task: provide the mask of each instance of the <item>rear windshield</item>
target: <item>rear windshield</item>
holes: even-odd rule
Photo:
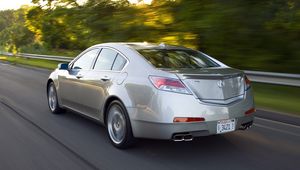
[[[189,68],[197,69],[197,68],[218,67],[219,65],[201,53],[197,51],[190,50],[174,49],[138,49],[137,51],[141,54],[153,65],[158,68],[168,68],[172,69]]]

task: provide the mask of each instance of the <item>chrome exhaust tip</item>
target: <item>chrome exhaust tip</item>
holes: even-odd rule
[[[193,140],[193,136],[190,134],[186,135],[183,136],[185,142],[186,141],[192,141]]]
[[[184,138],[182,134],[177,134],[173,135],[173,139],[172,137],[173,141],[177,142],[184,141]]]
[[[190,134],[175,134],[174,136],[173,134],[172,140],[176,142],[187,141],[192,141],[193,140],[193,136]]]
[[[242,124],[240,128],[238,129],[241,130],[246,130],[252,127],[253,121],[250,122]]]

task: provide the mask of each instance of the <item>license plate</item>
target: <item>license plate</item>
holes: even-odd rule
[[[223,133],[230,132],[235,130],[235,119],[232,119],[228,120],[221,120],[217,122],[217,134]]]

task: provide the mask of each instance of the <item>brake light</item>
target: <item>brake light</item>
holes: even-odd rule
[[[248,115],[253,113],[257,111],[256,110],[255,108],[253,108],[249,109],[249,110],[245,112],[245,115]]]
[[[173,120],[173,122],[179,123],[180,122],[200,122],[205,121],[205,118],[201,117],[175,117]]]
[[[248,90],[251,86],[251,82],[245,74],[244,78],[245,82],[245,90]]]
[[[179,79],[167,78],[166,77],[150,76],[149,78],[152,83],[157,89],[161,90],[174,92],[179,93],[187,94],[191,94],[190,92],[185,86]]]

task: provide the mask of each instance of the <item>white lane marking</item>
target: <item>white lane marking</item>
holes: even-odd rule
[[[254,126],[255,126],[268,129],[271,130],[280,132],[292,135],[299,137],[300,137],[300,134],[287,131],[275,128],[274,128],[267,126],[255,123],[254,122]]]
[[[286,115],[292,117],[299,117],[293,114],[287,113],[286,113],[278,111],[271,110],[267,109],[263,108],[265,109],[259,108],[256,110],[261,111],[273,113],[276,113],[281,115],[284,116]]]
[[[260,120],[273,123],[283,125],[292,127],[296,128],[300,128],[300,126],[295,125],[281,122],[267,119],[256,117],[254,118]]]

